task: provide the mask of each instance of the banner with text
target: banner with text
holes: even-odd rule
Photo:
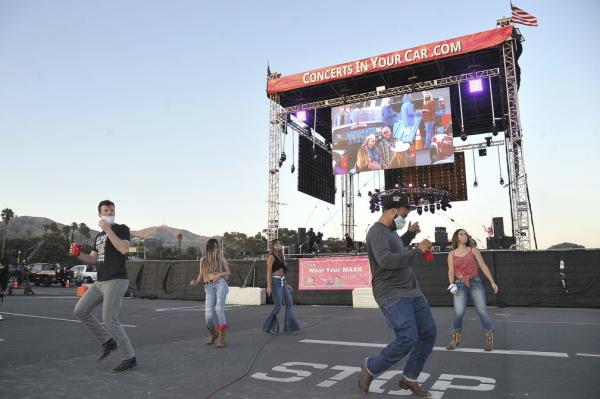
[[[444,58],[497,46],[503,42],[512,35],[512,26],[504,27],[420,46],[336,65],[268,80],[267,90],[268,94],[283,92],[303,87],[307,87],[337,80],[351,78],[369,73],[378,72],[410,65]]]
[[[299,259],[299,290],[350,290],[356,288],[371,287],[371,274],[368,257],[366,256],[356,256],[352,257],[337,257],[325,258]]]

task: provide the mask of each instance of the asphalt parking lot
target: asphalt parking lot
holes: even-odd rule
[[[35,288],[36,295],[30,297],[19,294],[5,298],[0,310],[4,318],[0,323],[0,398],[272,398],[365,398],[356,388],[361,359],[380,350],[393,338],[379,310],[324,306],[297,306],[295,310],[303,328],[302,333],[295,336],[262,334],[259,327],[271,306],[228,306],[227,313],[230,328],[225,349],[205,346],[206,330],[204,326],[203,302],[125,298],[120,318],[133,342],[139,366],[125,374],[113,374],[110,370],[120,361],[116,352],[101,362],[96,361],[100,349],[72,314],[77,299],[74,289],[52,288]],[[600,309],[504,308],[489,308],[496,334],[496,351],[483,352],[484,339],[475,311],[469,307],[466,317],[461,345],[454,351],[446,351],[452,318],[452,308],[438,307],[432,309],[438,328],[436,346],[420,378],[425,388],[431,389],[435,398],[453,399],[484,398],[600,398]],[[403,362],[375,379],[367,397],[409,396],[411,392],[398,390],[398,378]]]

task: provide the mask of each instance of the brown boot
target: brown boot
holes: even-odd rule
[[[218,332],[217,344],[216,346],[217,348],[221,348],[225,347],[225,329],[219,329]]]
[[[212,345],[216,340],[218,336],[218,335],[217,331],[215,327],[211,327],[213,328],[209,328],[209,336],[206,342],[207,345]]]
[[[368,393],[370,385],[373,379],[373,375],[368,371],[367,364],[367,358],[365,358],[361,365],[361,371],[359,375],[358,381],[358,385],[361,392],[366,393]]]
[[[461,332],[458,330],[453,330],[451,338],[451,340],[447,346],[446,349],[448,350],[452,350],[454,349],[459,345],[461,336]]]
[[[431,393],[427,390],[423,389],[417,382],[410,381],[403,377],[402,377],[399,382],[399,387],[402,389],[406,389],[410,390],[414,394],[421,397],[431,397]]]
[[[492,351],[494,346],[494,336],[493,331],[486,331],[485,334],[486,340],[486,344],[485,351]]]

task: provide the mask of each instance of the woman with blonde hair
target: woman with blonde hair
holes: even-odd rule
[[[481,321],[486,340],[486,351],[493,351],[494,337],[491,320],[486,309],[485,288],[478,273],[479,268],[491,284],[494,293],[498,293],[498,288],[491,274],[480,253],[474,246],[474,241],[464,229],[457,229],[453,235],[452,244],[453,249],[448,256],[448,277],[450,284],[447,290],[453,294],[454,314],[453,329],[450,342],[447,347],[448,351],[454,349],[460,342],[463,320],[467,304],[468,296],[471,296],[477,312]]]
[[[231,273],[226,260],[222,252],[216,239],[212,238],[207,241],[205,254],[200,261],[199,274],[197,279],[191,281],[191,285],[204,284],[205,294],[205,320],[209,335],[206,345],[212,345],[216,340],[217,344],[216,347],[221,348],[225,346],[225,332],[227,325],[225,314],[225,307],[226,297],[228,293],[228,286],[227,279]]]
[[[269,254],[267,260],[267,295],[272,295],[274,304],[273,308],[267,317],[263,324],[262,329],[265,333],[276,334],[279,332],[279,324],[277,315],[281,309],[283,300],[285,303],[284,328],[285,334],[294,334],[300,331],[300,327],[294,315],[292,291],[287,282],[286,277],[287,267],[284,260],[283,251],[283,247],[278,239],[273,239],[269,246]]]

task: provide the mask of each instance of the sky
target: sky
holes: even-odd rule
[[[272,71],[287,75],[495,28],[496,20],[510,14],[509,1],[460,1],[412,3],[395,0],[370,3],[339,1],[243,1],[223,2],[134,0],[70,1],[0,0],[0,209],[11,208],[18,216],[45,216],[61,223],[81,222],[97,227],[97,202],[107,198],[116,202],[117,220],[134,230],[164,224],[206,236],[235,231],[253,235],[266,228],[268,185],[268,102],[265,92],[267,62]],[[600,215],[595,200],[600,197],[599,128],[594,116],[600,82],[597,77],[600,3],[593,1],[521,1],[514,3],[539,18],[539,27],[520,27],[526,41],[520,61],[522,80],[519,96],[523,136],[523,152],[539,249],[565,241],[600,249]],[[452,209],[432,215],[411,213],[407,220],[420,223],[422,232],[416,239],[433,236],[435,226],[445,226],[450,234],[460,226],[485,243],[484,225],[490,225],[492,217],[504,217],[505,233],[511,230],[508,191],[498,183],[500,174],[508,181],[504,157],[500,173],[494,149],[485,158],[476,157],[477,189],[469,185],[468,201],[455,203]],[[342,238],[340,188],[334,206],[296,191],[297,175],[289,173],[291,140],[286,141],[287,160],[280,177],[280,226],[289,228],[312,227],[330,237]],[[379,215],[370,213],[367,197],[356,198],[355,239],[360,240]],[[383,172],[361,173],[358,184],[362,192],[383,186]],[[466,153],[467,183],[475,180],[471,153]],[[455,145],[483,142],[481,134]]]

